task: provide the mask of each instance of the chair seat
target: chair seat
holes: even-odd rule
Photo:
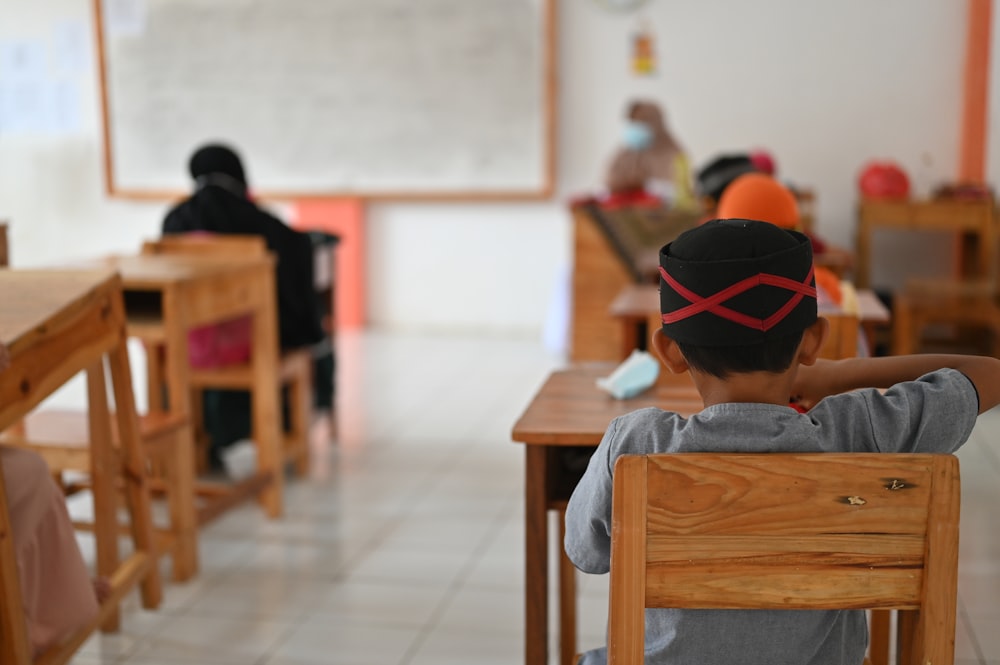
[[[199,389],[249,389],[254,385],[252,367],[248,363],[215,368],[191,368],[189,377],[192,387]],[[304,348],[283,352],[279,360],[278,376],[281,381],[286,382],[311,372],[312,354],[310,349]]]
[[[87,414],[82,411],[58,409],[43,409],[29,414],[20,425],[0,434],[0,440],[11,445],[25,445],[30,442],[31,447],[49,447],[86,449],[89,445],[89,435]],[[157,412],[138,416],[140,438],[144,444],[153,443],[187,425],[187,418],[181,414]],[[112,436],[117,440],[117,423],[112,419]]]

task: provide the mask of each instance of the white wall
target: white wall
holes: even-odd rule
[[[487,329],[538,334],[570,257],[569,221],[562,200],[598,185],[608,155],[615,146],[625,100],[634,95],[652,96],[665,104],[670,122],[697,166],[720,151],[766,146],[776,155],[782,177],[815,187],[819,196],[819,233],[836,242],[853,245],[855,177],[861,164],[874,157],[892,157],[907,169],[919,195],[954,174],[957,162],[965,4],[956,0],[843,0],[825,3],[796,0],[700,0],[696,2],[653,1],[640,14],[620,15],[603,10],[593,0],[560,0],[559,193],[553,202],[500,205],[375,204],[370,207],[368,257],[369,318],[376,325],[415,329]],[[116,250],[133,250],[142,238],[155,235],[166,204],[131,204],[106,200],[101,185],[96,76],[92,62],[76,75],[83,109],[83,130],[64,138],[0,134],[0,216],[12,219],[12,255],[15,266],[37,265]],[[3,0],[0,4],[0,40],[22,37],[50,39],[55,19],[89,20],[90,0]],[[641,15],[648,18],[656,36],[660,74],[636,80],[628,70],[629,38]],[[932,244],[894,241],[880,248],[887,261],[884,277],[913,264],[914,250],[932,262],[941,258]]]

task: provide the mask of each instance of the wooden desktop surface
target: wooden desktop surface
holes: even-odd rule
[[[661,367],[661,377],[653,388],[631,399],[619,401],[596,386],[596,379],[609,375],[615,368],[616,363],[580,363],[553,372],[535,395],[513,428],[512,439],[516,442],[532,445],[565,446],[598,445],[611,419],[638,409],[652,406],[672,410],[686,416],[696,413],[703,408],[703,403],[688,374],[671,374]]]
[[[109,270],[0,270],[0,341],[9,348],[12,360],[11,368],[2,374],[0,382],[0,430],[11,425],[74,375],[85,369],[111,344],[106,337],[114,333],[103,325],[111,299],[120,282]],[[87,344],[95,345],[98,350],[87,348]]]

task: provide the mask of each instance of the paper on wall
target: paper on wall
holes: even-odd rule
[[[0,42],[0,80],[7,81],[36,80],[45,77],[47,73],[45,44],[41,40],[33,39],[19,39]]]
[[[68,19],[54,22],[52,28],[53,61],[56,72],[64,74],[78,74],[89,70],[92,47],[87,26],[81,19]]]
[[[105,28],[109,37],[141,37],[145,32],[146,28],[147,8],[144,0],[103,0]]]

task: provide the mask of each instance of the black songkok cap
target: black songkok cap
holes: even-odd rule
[[[807,236],[760,221],[730,219],[710,221],[686,232],[660,250],[660,297],[664,334],[678,342],[701,346],[745,346],[801,332],[817,320],[817,305],[811,244]]]

